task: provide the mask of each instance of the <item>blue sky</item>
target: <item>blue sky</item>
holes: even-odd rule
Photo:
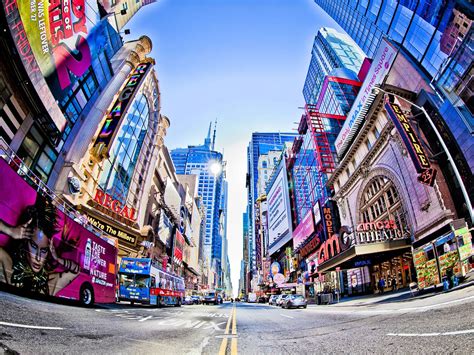
[[[157,3],[143,7],[125,27],[132,31],[124,40],[133,40],[145,34],[150,37],[153,43],[152,57],[156,59],[156,68],[160,84],[162,112],[170,118],[171,125],[164,142],[170,149],[202,143],[206,135],[210,121],[218,120],[217,129],[216,149],[224,151],[224,157],[227,162],[227,179],[229,183],[228,226],[229,251],[234,291],[237,292],[242,254],[242,215],[246,206],[245,174],[246,170],[246,149],[252,132],[293,131],[303,112],[297,108],[304,105],[302,90],[310,59],[313,40],[319,28],[326,26],[341,30],[331,19],[310,0],[158,0]]]

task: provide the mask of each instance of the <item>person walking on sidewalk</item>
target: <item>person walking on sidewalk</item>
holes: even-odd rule
[[[384,294],[385,282],[385,280],[383,276],[382,276],[379,281],[379,284],[380,294]]]
[[[392,279],[392,291],[397,291],[398,287],[397,289],[397,280],[395,275]]]

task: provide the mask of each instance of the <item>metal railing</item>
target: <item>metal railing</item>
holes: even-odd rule
[[[54,193],[25,163],[13,150],[1,136],[0,139],[0,158],[6,161],[9,166],[24,180],[39,193],[51,200],[54,205],[66,215],[96,235],[108,241],[111,239],[105,236],[104,235],[103,231],[91,225],[85,217],[79,213],[75,207],[69,202],[60,196]]]

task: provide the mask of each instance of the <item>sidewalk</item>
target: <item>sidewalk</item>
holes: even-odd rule
[[[470,271],[462,283],[455,287],[446,291],[444,291],[442,287],[432,287],[419,291],[415,291],[413,296],[409,289],[405,288],[392,292],[388,292],[382,295],[378,294],[349,297],[341,298],[339,302],[330,304],[331,307],[344,307],[365,306],[381,304],[386,304],[398,302],[409,302],[414,300],[428,298],[440,294],[448,293],[457,290],[474,285],[474,271]],[[309,305],[315,307],[323,307],[327,305]]]

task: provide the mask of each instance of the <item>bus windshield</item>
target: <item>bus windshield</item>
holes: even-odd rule
[[[120,274],[120,285],[125,287],[129,287],[148,288],[149,286],[149,281],[150,279],[148,275],[136,275]]]

